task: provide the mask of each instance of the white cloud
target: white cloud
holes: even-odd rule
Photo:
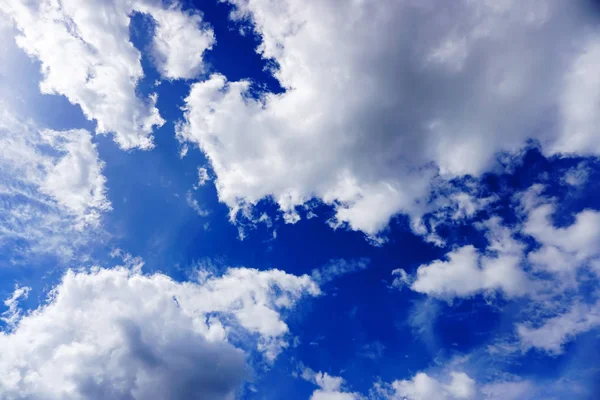
[[[22,299],[27,299],[29,293],[31,289],[30,287],[22,286],[17,285],[13,293],[9,298],[4,301],[4,305],[9,309],[2,313],[2,317],[0,319],[6,323],[9,328],[14,328],[20,319],[21,317],[21,311],[18,306],[19,301]]]
[[[442,383],[423,372],[417,373],[412,379],[408,380],[395,381],[391,384],[394,391],[393,395],[388,398],[392,399],[400,399],[407,398],[413,400],[423,400],[436,399],[443,400],[474,399],[476,394],[476,385],[475,381],[463,372],[455,372],[453,371],[449,373],[449,379],[447,383]]]
[[[297,277],[278,270],[260,272],[252,269],[229,269],[225,275],[218,279],[208,279],[203,283],[201,293],[201,304],[196,304],[196,310],[204,312],[228,312],[235,316],[241,326],[250,332],[260,335],[259,349],[265,352],[267,358],[274,359],[281,349],[288,345],[282,338],[288,331],[288,327],[281,319],[277,310],[291,308],[302,295],[309,294],[314,296],[319,294],[320,290],[314,281],[307,275]]]
[[[458,220],[473,217],[476,213],[478,211],[485,209],[491,202],[495,200],[494,196],[483,198],[477,198],[467,193],[462,192],[460,193],[456,193],[450,196],[450,200],[455,204],[456,209],[451,218],[454,220]]]
[[[106,197],[105,178],[102,174],[104,163],[100,160],[96,147],[91,140],[91,134],[84,130],[74,130],[63,132],[45,130],[40,132],[43,139],[62,155],[49,169],[40,190],[51,196],[76,216],[83,224],[97,224],[102,212],[110,210],[111,206]]]
[[[588,391],[576,382],[569,381],[563,377],[555,380],[545,380],[535,381],[520,378],[514,375],[502,373],[494,368],[490,369],[482,369],[482,365],[470,358],[474,353],[468,356],[456,358],[440,364],[438,359],[437,366],[423,371],[419,371],[409,378],[395,380],[390,383],[376,379],[372,386],[368,396],[343,390],[346,383],[344,379],[340,377],[331,376],[326,373],[316,373],[308,368],[303,369],[301,377],[306,380],[314,383],[321,387],[312,394],[323,396],[310,398],[328,400],[332,399],[351,400],[367,399],[380,400],[535,400],[543,398],[558,398],[562,395],[573,394],[585,395]]]
[[[577,166],[570,169],[566,172],[563,178],[563,181],[570,186],[579,187],[585,184],[588,180],[590,171],[585,162],[580,162]]]
[[[474,181],[469,181],[465,188],[458,189],[449,183],[441,184],[438,182],[432,195],[433,199],[428,204],[423,211],[423,217],[416,217],[412,219],[411,225],[414,232],[424,236],[425,240],[441,247],[446,245],[446,241],[436,232],[439,225],[451,223],[461,223],[476,216],[479,211],[488,210],[493,203],[498,200],[498,196],[481,193],[481,187]]]
[[[384,230],[392,216],[401,212],[417,218],[424,212],[432,177],[440,173],[444,179],[465,174],[479,175],[493,166],[498,151],[517,151],[531,136],[540,141],[546,154],[563,153],[600,154],[600,142],[591,127],[597,126],[597,113],[590,111],[600,90],[600,84],[593,72],[600,37],[585,4],[555,0],[486,2],[459,1],[451,7],[440,7],[438,2],[356,1],[349,4],[332,1],[307,2],[296,0],[278,2],[229,0],[236,6],[236,17],[249,18],[263,41],[258,49],[264,57],[278,63],[274,75],[287,91],[283,95],[265,94],[258,99],[248,94],[249,81],[230,82],[219,74],[194,85],[187,100],[186,123],[179,128],[179,139],[198,144],[211,160],[220,200],[226,203],[234,214],[242,207],[271,195],[285,214],[295,215],[295,208],[315,197],[336,208],[335,222],[374,236]],[[459,214],[469,215],[477,208],[467,199],[459,199]],[[583,99],[577,96],[582,85],[586,86]],[[570,141],[575,129],[577,140]]]
[[[585,44],[583,51],[575,58],[566,75],[564,92],[560,100],[561,123],[564,134],[560,136],[556,142],[549,147],[552,152],[558,152],[597,156],[600,152],[600,143],[597,139],[597,127],[600,121],[596,106],[600,101],[600,77],[595,73],[596,67],[600,62],[600,40],[593,34],[588,38],[584,38]]]
[[[156,62],[161,72],[169,78],[188,78],[201,71],[202,52],[212,44],[212,32],[203,26],[199,16],[181,11],[177,6],[163,10],[161,2],[150,0],[127,1],[123,0],[94,0],[83,3],[77,0],[66,0],[59,2],[53,0],[31,1],[1,0],[0,7],[7,16],[13,19],[18,30],[17,43],[28,55],[40,61],[43,78],[39,86],[42,93],[64,95],[72,104],[79,105],[87,118],[97,122],[96,133],[114,133],[116,142],[124,149],[138,148],[147,149],[153,147],[152,136],[154,127],[160,126],[164,123],[156,106],[156,94],[143,99],[135,94],[138,81],[144,76],[140,53],[129,40],[129,27],[131,14],[136,11],[152,15],[157,22],[156,35],[153,46]]]
[[[477,382],[465,372],[452,369],[450,365],[437,372],[417,372],[411,379],[396,380],[391,383],[375,382],[369,394],[369,399],[392,400],[512,400],[535,399],[536,388],[531,382],[522,380],[504,381],[493,381],[485,384]],[[342,386],[345,382],[342,378],[329,376],[325,373],[315,373],[308,369],[303,372],[303,378],[315,382],[321,387],[313,393],[311,400],[354,400],[366,398],[358,393],[350,393],[342,390]]]
[[[392,276],[395,276],[391,285],[392,287],[400,289],[406,286],[410,286],[412,279],[404,269],[398,268],[399,269],[394,269],[392,272]]]
[[[119,248],[113,248],[109,254],[111,258],[116,259],[120,259],[122,265],[128,268],[133,271],[137,272],[141,272],[141,268],[144,266],[145,262],[140,256],[135,256]]]
[[[88,239],[89,231],[99,227],[102,214],[112,208],[106,196],[105,179],[102,173],[104,164],[100,159],[90,133],[84,130],[57,131],[41,130],[30,122],[23,122],[7,111],[2,112],[0,120],[0,246],[14,249],[12,255],[28,250],[57,253],[68,258],[77,244]]]
[[[360,394],[344,391],[342,387],[344,384],[344,379],[340,377],[332,376],[326,373],[320,372],[315,372],[307,368],[302,371],[302,378],[317,385],[319,388],[312,393],[310,400],[359,400],[364,399]]]
[[[534,347],[552,353],[560,353],[564,344],[573,339],[576,335],[600,327],[600,305],[597,292],[590,292],[581,286],[589,283],[590,275],[580,272],[592,272],[591,279],[596,279],[600,263],[600,212],[588,209],[575,214],[572,223],[562,227],[555,227],[552,219],[557,209],[556,199],[543,196],[544,186],[537,184],[515,196],[518,214],[524,221],[512,229],[502,226],[497,216],[483,223],[477,223],[476,227],[486,232],[488,245],[485,251],[478,251],[473,245],[466,245],[450,252],[445,258],[418,267],[413,276],[401,269],[393,270],[394,281],[391,286],[399,288],[407,286],[413,290],[437,298],[449,300],[455,297],[468,297],[481,292],[502,291],[507,297],[522,296],[524,301],[517,316],[515,340],[509,344],[510,352],[521,348],[524,352]],[[526,253],[524,242],[515,239],[515,234],[527,235],[534,239],[538,246]],[[592,296],[589,300],[583,301],[584,296]]]
[[[68,272],[50,294],[48,302],[24,316],[11,331],[0,332],[0,391],[6,399],[182,399],[234,399],[242,382],[250,376],[244,353],[230,343],[240,329],[259,336],[259,343],[283,340],[287,327],[278,312],[293,305],[301,296],[318,294],[318,289],[308,276],[296,277],[277,270],[230,269],[221,277],[208,277],[200,283],[187,282],[179,283],[162,274],[147,276],[125,268],[112,269],[97,268],[90,271]],[[268,358],[273,348],[262,348]]]
[[[532,327],[531,324],[523,323],[517,325],[517,331],[521,344],[522,349],[526,351],[531,348],[535,348],[542,349],[550,353],[558,354],[563,352],[563,345],[578,334],[585,332],[593,328],[600,326],[600,302],[593,304],[586,304],[576,303],[565,313],[557,315],[548,319],[544,320],[542,325],[538,327]]]
[[[189,207],[190,207],[196,212],[198,216],[203,217],[207,217],[210,213],[209,211],[201,207],[197,200],[193,197],[192,192],[187,192],[186,197],[186,201]]]
[[[492,291],[501,290],[507,297],[522,295],[526,293],[530,285],[528,276],[521,268],[523,256],[523,246],[512,237],[512,233],[508,228],[501,226],[498,219],[494,218],[483,224],[489,229],[486,233],[489,241],[487,249],[488,254],[482,254],[470,244],[449,252],[446,260],[437,260],[418,268],[410,286],[412,290],[432,296],[447,299],[455,297],[467,297],[485,291]]]
[[[338,259],[331,260],[324,266],[318,269],[314,269],[311,274],[313,279],[320,284],[323,284],[335,280],[337,277],[351,273],[358,272],[367,268],[371,260],[365,258],[364,258],[350,260]]]
[[[417,292],[424,293],[437,297],[442,297],[467,296],[481,290],[486,286],[483,280],[484,274],[478,264],[479,258],[477,250],[472,246],[468,245],[451,252],[447,256],[447,260],[437,260],[425,265],[421,265],[417,270],[416,276],[411,288]]]
[[[540,398],[541,389],[530,381],[520,379],[491,381],[486,383],[477,382],[464,372],[447,369],[434,376],[428,374],[424,372],[419,372],[409,380],[396,381],[391,384],[393,391],[385,398],[393,400],[428,400],[432,399],[447,400],[471,399],[486,400],[520,400]]]
[[[208,171],[205,167],[199,167],[198,170],[198,182],[197,187],[204,186],[204,185],[211,180]]]
[[[600,212],[592,210],[584,210],[575,215],[573,224],[563,227],[555,227],[551,219],[557,209],[552,199],[547,199],[541,196],[542,186],[534,186],[522,195],[521,199],[526,215],[526,219],[523,229],[523,233],[530,235],[542,246],[538,249],[528,254],[528,259],[538,268],[550,272],[562,274],[573,274],[578,268],[586,266],[592,261],[600,258]]]
[[[156,31],[153,40],[153,52],[158,69],[162,76],[169,79],[193,79],[204,70],[203,59],[204,50],[210,49],[215,42],[214,34],[211,28],[204,23],[200,15],[190,12],[184,12],[172,8],[168,10],[156,9],[151,12],[156,24]]]

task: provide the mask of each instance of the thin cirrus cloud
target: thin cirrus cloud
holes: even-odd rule
[[[41,93],[64,95],[73,105],[79,105],[87,118],[97,122],[96,133],[113,133],[116,141],[122,149],[149,149],[153,147],[153,130],[165,123],[156,106],[157,97],[154,93],[144,98],[135,93],[137,85],[144,75],[141,63],[141,54],[130,41],[129,27],[131,15],[135,12],[148,14],[155,20],[155,30],[152,45],[152,58],[162,76],[169,79],[193,78],[203,70],[202,57],[204,51],[212,46],[214,39],[213,31],[205,25],[199,15],[181,10],[177,7],[164,8],[162,2],[150,0],[128,1],[123,0],[105,1],[57,1],[46,0],[35,2],[3,0],[0,4],[3,14],[13,20],[18,33],[16,38],[18,46],[33,58],[39,60],[43,77],[40,86]]]
[[[435,175],[447,178],[469,174],[477,176],[493,168],[496,153],[518,151],[530,137],[539,141],[546,155],[561,154],[600,155],[600,143],[595,132],[598,114],[590,111],[600,95],[600,83],[594,71],[600,52],[600,34],[585,2],[542,1],[538,2],[459,2],[448,8],[434,1],[416,2],[389,1],[340,3],[333,1],[310,2],[287,0],[274,7],[268,2],[231,0],[234,19],[249,20],[261,40],[258,50],[263,57],[274,62],[273,74],[287,91],[282,94],[262,93],[257,97],[249,93],[250,81],[231,81],[219,74],[194,84],[187,99],[185,121],[177,132],[181,141],[197,144],[211,160],[220,199],[229,206],[234,219],[241,208],[250,207],[266,197],[272,197],[289,221],[297,221],[297,207],[315,197],[336,208],[333,226],[344,225],[372,236],[379,234],[395,214],[404,213],[417,219],[421,215]]]
[[[199,282],[177,283],[164,274],[145,275],[135,268],[117,267],[112,269],[94,268],[87,271],[68,271],[52,291],[47,303],[24,315],[20,315],[15,303],[27,295],[26,289],[18,288],[10,299],[11,330],[0,332],[0,388],[3,398],[88,399],[122,398],[135,399],[235,399],[251,372],[246,355],[240,347],[252,343],[231,344],[232,340],[246,331],[268,362],[274,359],[285,340],[288,328],[281,318],[280,311],[292,308],[299,298],[319,294],[319,289],[308,276],[293,276],[277,270],[261,271],[244,268],[228,269],[222,277],[206,276]]]

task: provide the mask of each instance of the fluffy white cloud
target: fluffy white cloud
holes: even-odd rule
[[[312,393],[310,400],[358,400],[365,399],[360,394],[344,391],[342,387],[344,384],[344,379],[340,377],[332,376],[326,373],[320,372],[315,372],[307,368],[302,373],[302,378],[313,383],[319,387],[319,388]]]
[[[521,267],[523,256],[523,246],[512,237],[512,233],[508,228],[501,226],[499,219],[495,218],[484,223],[489,230],[487,234],[489,242],[487,250],[488,254],[482,254],[471,245],[464,246],[449,253],[446,260],[437,260],[418,268],[410,286],[412,290],[432,296],[448,299],[455,297],[467,297],[485,291],[501,290],[507,297],[526,294],[530,282]],[[408,282],[408,277],[401,275],[401,281],[394,280],[399,284]]]
[[[391,388],[382,398],[393,400],[428,400],[432,399],[447,400],[475,399],[480,400],[521,400],[541,398],[543,390],[530,381],[518,379],[493,381],[485,383],[477,382],[464,372],[457,371],[450,369],[446,369],[434,376],[424,372],[419,372],[409,380],[398,380],[391,383]]]
[[[169,79],[189,79],[194,78],[204,70],[203,59],[204,51],[211,48],[215,41],[212,29],[203,22],[201,16],[190,11],[186,12],[171,8],[167,10],[154,9],[151,14],[156,24],[156,29],[153,41],[153,53],[157,67],[162,76]]]
[[[502,372],[497,369],[498,359],[493,360],[489,366],[490,359],[487,352],[479,354],[475,351],[467,356],[453,358],[442,362],[438,359],[432,368],[416,372],[413,376],[388,382],[376,378],[367,395],[347,390],[346,386],[353,382],[347,382],[341,377],[337,377],[320,372],[316,373],[308,368],[302,370],[301,378],[320,386],[312,395],[318,394],[324,397],[314,397],[310,399],[325,399],[360,400],[368,398],[374,400],[533,400],[551,398],[559,398],[570,395],[579,398],[587,398],[594,393],[594,386],[586,388],[579,383],[563,377],[553,379],[531,380]]]
[[[407,398],[413,400],[421,400],[438,399],[443,400],[474,399],[476,392],[476,385],[475,381],[463,372],[456,372],[452,371],[449,375],[449,381],[445,383],[440,382],[434,378],[423,372],[417,373],[412,379],[396,381],[392,382],[393,394],[388,398],[393,399],[402,399]]]
[[[466,174],[480,175],[494,164],[496,152],[518,150],[531,136],[541,142],[546,153],[600,154],[600,142],[592,127],[597,126],[597,113],[591,111],[600,92],[600,84],[594,71],[600,36],[585,3],[555,0],[533,1],[459,1],[451,7],[440,7],[437,1],[401,1],[353,2],[284,0],[280,2],[229,0],[236,7],[235,16],[251,20],[262,41],[258,52],[277,63],[273,73],[287,92],[278,95],[267,93],[258,98],[248,93],[250,81],[229,82],[219,74],[193,85],[187,101],[186,122],[177,133],[180,139],[198,144],[211,161],[220,199],[235,212],[271,195],[286,215],[295,215],[295,208],[315,196],[336,209],[336,222],[375,236],[384,229],[392,216],[401,212],[417,217],[423,212],[432,177],[441,174],[443,178]],[[462,200],[462,213],[473,212],[472,203]]]
[[[156,20],[156,34],[153,44],[154,57],[161,73],[168,78],[189,78],[202,70],[202,52],[211,46],[213,39],[212,31],[203,27],[200,16],[180,11],[177,5],[165,10],[160,0],[96,0],[83,2],[76,0],[58,1],[54,0],[30,1],[1,0],[0,7],[5,15],[13,19],[18,30],[17,43],[28,55],[40,61],[43,79],[39,86],[42,93],[64,95],[72,103],[80,106],[86,117],[97,121],[96,133],[114,133],[116,142],[124,149],[137,148],[147,149],[152,147],[152,134],[154,127],[161,126],[164,122],[155,106],[156,95],[143,98],[136,96],[137,83],[144,76],[140,53],[129,40],[130,17],[134,11],[149,14]]]
[[[102,214],[112,208],[106,196],[106,180],[102,173],[104,164],[100,159],[90,133],[84,130],[56,131],[39,129],[33,123],[21,121],[5,109],[0,116],[0,246],[13,248],[13,255],[28,250],[57,253],[68,257],[75,245],[87,239],[83,228],[98,228]]]
[[[250,332],[258,334],[260,338],[258,348],[263,351],[268,359],[274,359],[281,350],[288,345],[282,338],[288,331],[288,327],[281,319],[277,310],[291,308],[302,295],[309,294],[314,296],[320,293],[318,286],[308,275],[297,277],[278,270],[274,270],[263,272],[251,269],[230,269],[224,276],[216,279],[209,276],[202,279],[202,287],[196,298],[199,302],[195,306],[198,311],[206,313],[213,312],[228,312],[235,316],[240,325]]]
[[[419,372],[409,379],[401,380],[396,380],[391,383],[375,382],[367,398],[360,393],[344,391],[343,387],[345,383],[344,378],[331,376],[321,372],[316,373],[309,369],[305,369],[302,373],[302,378],[314,383],[319,387],[311,396],[310,400],[360,400],[365,398],[383,400],[522,400],[539,398],[543,391],[532,382],[520,379],[491,381],[486,383],[478,382],[466,373],[460,370],[452,369],[452,362],[441,370],[437,371]]]
[[[527,216],[523,229],[523,233],[530,235],[541,245],[539,249],[529,253],[528,258],[536,267],[550,272],[564,274],[572,274],[580,267],[587,266],[592,261],[600,258],[600,212],[592,210],[585,210],[575,215],[573,223],[565,227],[555,227],[551,219],[555,212],[556,206],[553,200],[545,198],[540,195],[544,188],[540,185],[535,185],[522,195],[522,203]]]
[[[563,345],[579,334],[600,326],[600,304],[597,292],[587,293],[586,288],[580,293],[581,285],[587,285],[590,272],[593,280],[600,274],[600,212],[588,209],[575,214],[572,223],[562,227],[556,227],[552,219],[557,209],[556,199],[543,196],[544,186],[537,184],[515,196],[516,209],[524,221],[512,229],[502,226],[497,216],[475,226],[485,231],[488,241],[486,251],[478,251],[473,245],[466,245],[452,251],[444,258],[419,267],[413,276],[401,269],[394,270],[392,286],[398,288],[406,286],[415,291],[446,300],[456,297],[466,297],[485,291],[501,290],[507,297],[523,295],[524,303],[516,324],[516,342],[509,346],[513,351],[519,348],[524,351],[535,348],[552,353],[561,353]],[[533,238],[538,245],[526,254],[524,243],[515,239],[514,233]],[[592,297],[584,301],[587,295]]]
[[[291,307],[303,294],[315,295],[319,290],[308,276],[297,277],[277,270],[229,269],[222,277],[206,276],[204,281],[179,283],[162,274],[147,276],[129,269],[119,267],[114,269],[96,269],[78,272],[69,271],[51,293],[48,302],[21,318],[11,331],[0,332],[0,392],[4,399],[222,399],[234,399],[243,381],[249,374],[244,353],[229,342],[244,330],[257,337],[260,344],[282,341],[287,329],[278,312]],[[263,347],[266,357],[272,356],[273,347]]]

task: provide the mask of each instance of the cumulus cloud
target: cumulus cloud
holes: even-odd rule
[[[143,98],[136,94],[137,83],[144,77],[140,53],[129,40],[129,30],[130,18],[134,11],[149,14],[156,20],[156,34],[153,40],[153,53],[158,68],[166,78],[190,78],[202,70],[202,54],[214,41],[212,31],[204,26],[198,15],[181,11],[177,5],[164,9],[161,1],[147,0],[128,1],[122,0],[82,2],[75,0],[57,2],[52,0],[34,1],[22,1],[2,0],[0,4],[3,13],[13,20],[18,31],[17,44],[31,57],[40,61],[43,78],[39,85],[42,93],[64,95],[71,103],[79,106],[87,118],[97,122],[96,133],[114,133],[115,141],[124,149],[138,148],[147,149],[153,147],[152,138],[153,129],[165,123],[156,107],[156,94]]]
[[[291,307],[303,295],[316,295],[319,288],[306,276],[297,277],[277,270],[230,269],[221,277],[208,276],[203,281],[179,283],[162,274],[148,276],[126,268],[119,267],[114,269],[99,268],[79,272],[69,271],[49,295],[47,303],[23,316],[12,330],[0,332],[0,391],[5,399],[234,399],[249,372],[244,352],[230,343],[237,330],[243,330],[257,336],[259,344],[282,340],[287,329],[278,312]],[[265,347],[263,351],[268,357],[273,348]]]
[[[329,375],[329,374],[321,372],[315,372],[307,368],[302,371],[302,378],[313,383],[319,387],[319,388],[312,393],[310,400],[358,400],[365,399],[360,394],[344,391],[342,387],[345,383],[343,378]]]
[[[456,372],[452,371],[449,375],[449,380],[445,383],[440,382],[434,378],[423,372],[417,373],[414,377],[409,380],[400,380],[392,382],[393,394],[388,398],[393,399],[399,399],[408,398],[412,400],[421,400],[438,399],[443,400],[474,399],[476,394],[476,386],[475,381],[463,372]]]
[[[445,260],[437,260],[425,265],[419,266],[410,286],[412,290],[435,297],[450,299],[454,297],[467,297],[485,291],[501,291],[508,297],[522,295],[527,292],[529,284],[527,274],[520,268],[523,256],[523,246],[513,238],[509,229],[501,225],[499,219],[495,218],[484,223],[488,229],[487,235],[490,243],[487,249],[488,254],[481,254],[473,245],[467,245],[448,253]],[[400,283],[408,283],[408,276],[400,275],[401,281],[393,281]]]
[[[533,382],[516,378],[510,379],[479,382],[457,367],[455,361],[436,370],[420,371],[408,379],[396,380],[390,383],[375,381],[367,397],[359,393],[343,390],[346,383],[343,378],[333,376],[320,372],[316,373],[307,368],[302,371],[302,378],[316,384],[320,388],[313,392],[311,400],[357,400],[361,399],[394,400],[517,400],[536,399],[545,392]]]
[[[235,6],[234,17],[249,20],[262,41],[258,49],[264,58],[273,61],[273,74],[287,91],[282,94],[263,93],[257,97],[249,92],[250,81],[230,81],[220,74],[193,85],[186,102],[186,120],[177,133],[181,141],[196,143],[211,161],[220,199],[231,208],[233,218],[239,209],[271,196],[286,215],[296,215],[295,208],[315,197],[335,208],[334,226],[344,225],[372,236],[384,230],[392,216],[402,212],[416,218],[423,213],[433,177],[476,176],[490,169],[498,152],[519,150],[530,137],[539,140],[545,154],[600,154],[600,145],[593,127],[598,125],[598,113],[592,111],[600,92],[600,86],[595,69],[600,39],[596,24],[586,2],[542,1],[459,1],[451,7],[440,7],[438,2],[389,1],[340,3],[335,1],[310,2],[291,0],[279,2],[228,0]],[[462,205],[460,213],[467,214],[475,210],[469,199],[457,199]]]
[[[497,216],[475,226],[484,231],[489,242],[485,250],[478,250],[472,245],[465,245],[451,251],[443,258],[418,267],[415,273],[411,274],[402,269],[394,269],[392,287],[401,288],[406,287],[434,298],[449,300],[458,297],[467,297],[484,292],[500,291],[507,297],[520,296],[523,301],[521,310],[515,322],[515,340],[509,347],[508,351],[537,349],[556,354],[563,352],[563,345],[579,334],[600,327],[600,305],[597,292],[585,288],[590,279],[597,279],[600,263],[600,212],[588,208],[573,215],[572,221],[564,226],[556,226],[553,219],[557,211],[557,200],[544,195],[545,185],[536,184],[514,196],[517,216],[523,220],[512,228],[504,227]],[[525,246],[526,238],[533,239],[535,245]]]
[[[523,233],[530,235],[541,245],[539,249],[529,253],[528,258],[537,268],[550,272],[562,274],[572,274],[580,267],[587,266],[591,262],[600,258],[600,212],[587,209],[575,214],[573,223],[564,227],[555,227],[551,219],[557,210],[553,199],[548,199],[541,195],[544,187],[536,184],[521,196],[521,202],[527,216],[523,229]]]
[[[428,400],[432,399],[447,400],[461,400],[465,399],[482,400],[531,400],[547,396],[543,390],[531,381],[515,378],[511,380],[495,380],[484,382],[478,382],[463,371],[451,369],[451,364],[438,373],[419,372],[409,380],[396,380],[390,385],[382,398],[392,400]]]
[[[229,269],[226,274],[218,279],[209,274],[202,277],[202,304],[196,305],[196,309],[203,312],[227,312],[233,315],[241,326],[248,332],[259,335],[258,347],[265,355],[267,359],[273,360],[282,349],[288,345],[284,337],[288,332],[288,327],[280,317],[278,310],[291,309],[301,296],[308,294],[314,296],[320,294],[320,290],[314,280],[307,275],[297,277],[278,270],[265,271],[261,272],[253,269]]]
[[[156,24],[152,50],[157,68],[163,77],[170,79],[193,79],[204,70],[203,57],[204,51],[210,49],[215,42],[214,32],[202,19],[201,15],[191,11],[183,12],[175,8],[165,10],[156,8],[150,12]]]
[[[106,197],[106,179],[102,173],[104,165],[100,158],[90,133],[84,130],[57,131],[40,129],[30,122],[24,122],[5,110],[0,116],[0,246],[10,246],[17,254],[24,246],[31,250],[58,253],[67,256],[78,242],[87,239],[84,230],[98,228],[102,214],[110,210],[112,206]]]

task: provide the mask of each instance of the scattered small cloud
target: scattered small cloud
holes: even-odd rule
[[[188,191],[186,195],[186,201],[189,207],[190,207],[195,211],[198,216],[203,217],[207,217],[210,213],[211,212],[201,207],[198,202],[193,196],[192,192]]]
[[[364,258],[351,260],[338,259],[330,260],[327,264],[320,268],[313,270],[311,274],[314,280],[321,285],[332,281],[341,276],[351,273],[358,272],[367,268],[371,260]]]

